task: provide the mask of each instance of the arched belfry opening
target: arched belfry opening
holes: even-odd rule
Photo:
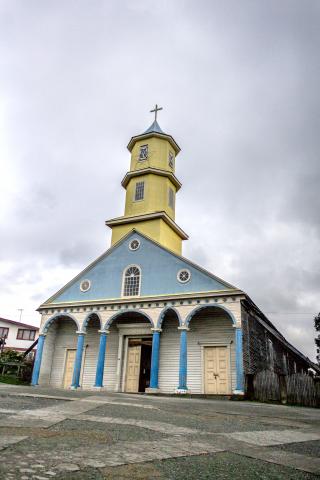
[[[121,391],[131,393],[143,393],[150,385],[151,360],[152,350],[152,324],[150,318],[146,315],[142,313],[134,311],[121,311],[115,313],[107,323],[105,327],[109,331],[108,336],[106,358],[106,368],[104,381],[104,385],[111,390]]]

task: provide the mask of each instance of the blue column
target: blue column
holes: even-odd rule
[[[160,338],[160,330],[154,330],[153,332],[152,347],[151,366],[150,387],[150,388],[159,389],[158,384],[159,364],[159,360]]]
[[[72,383],[71,387],[74,389],[78,388],[80,385],[79,380],[80,382],[80,377],[82,358],[85,334],[81,332],[82,333],[78,333],[78,335],[77,348],[73,374]]]
[[[243,358],[242,337],[242,328],[236,328],[236,392],[234,393],[244,393],[244,381],[243,362]]]
[[[187,390],[187,329],[181,329],[180,336],[180,349],[179,370],[179,383],[178,390]]]
[[[107,336],[108,332],[104,331],[100,331],[100,340],[98,357],[96,370],[95,387],[103,387],[104,366],[105,364],[105,356],[107,340]]]
[[[38,385],[40,371],[42,358],[44,343],[45,339],[45,335],[41,334],[39,337],[37,346],[37,350],[33,368],[31,383],[31,385],[35,386]]]

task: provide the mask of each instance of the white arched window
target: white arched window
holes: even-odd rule
[[[139,296],[140,292],[141,276],[141,271],[139,267],[134,265],[127,267],[124,273],[123,284],[123,296]]]

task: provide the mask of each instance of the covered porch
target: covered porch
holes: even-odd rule
[[[106,320],[99,312],[91,312],[81,321],[69,313],[56,315],[48,319],[41,330],[39,345],[32,378],[32,385],[47,385],[60,388],[104,389],[117,392],[183,394],[188,393],[197,394],[220,395],[243,394],[242,330],[235,322],[233,315],[225,308],[215,305],[200,305],[186,311],[170,305],[159,310],[157,317],[151,312],[126,309],[115,312]]]

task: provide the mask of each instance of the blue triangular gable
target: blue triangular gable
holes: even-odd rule
[[[121,298],[123,273],[128,265],[138,265],[141,269],[141,297],[151,296],[177,294],[235,289],[233,286],[223,281],[184,258],[176,255],[145,236],[134,230],[106,252],[45,303],[52,303],[90,301]],[[180,283],[176,277],[180,269],[188,269],[191,273],[191,279],[186,283]],[[140,240],[140,249],[133,251],[129,249],[129,244],[134,237]],[[90,280],[91,285],[89,290],[85,292],[80,291],[80,284],[85,279]]]

